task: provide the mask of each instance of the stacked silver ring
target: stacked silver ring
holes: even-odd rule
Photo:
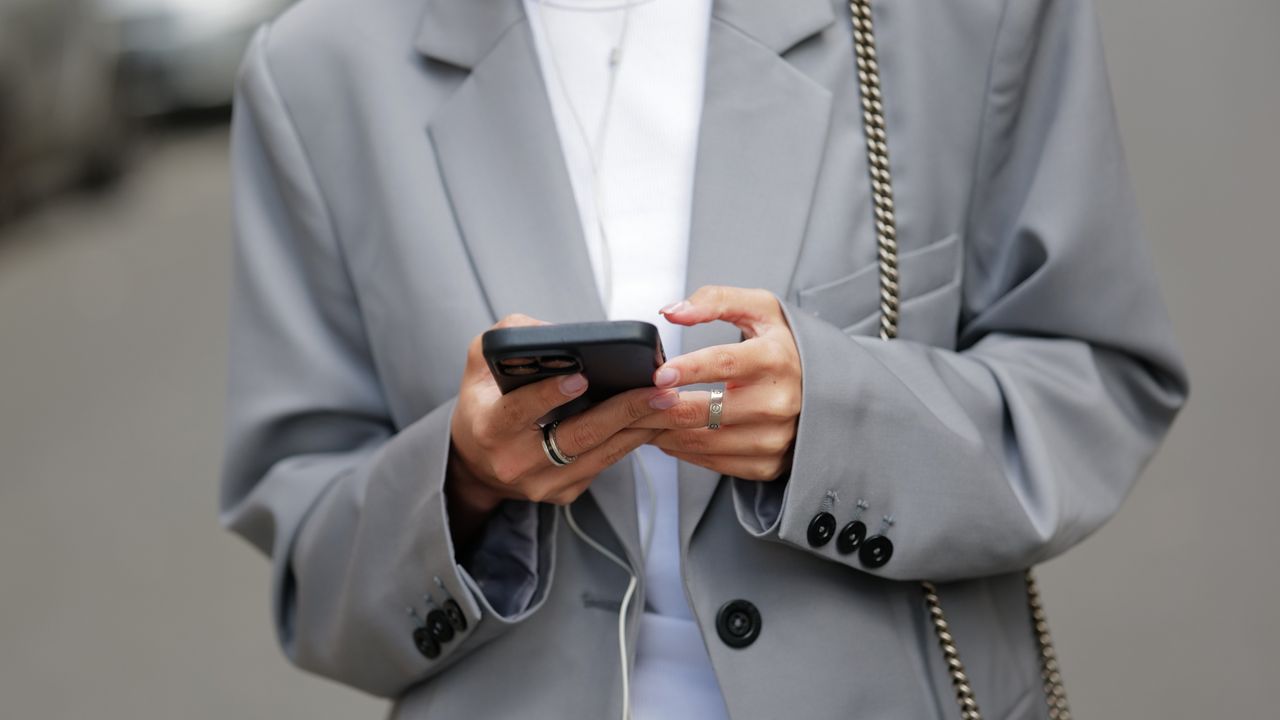
[[[557,445],[555,433],[559,420],[542,426],[542,449],[549,460],[555,467],[563,467],[573,463],[577,458],[577,456],[567,454],[562,452]]]
[[[720,428],[722,419],[724,390],[720,389],[715,389],[710,391],[708,421],[707,428],[713,430]]]

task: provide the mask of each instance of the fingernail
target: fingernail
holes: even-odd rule
[[[684,300],[683,300],[667,305],[658,312],[663,315],[677,313],[686,309],[690,306],[688,302]]]
[[[669,391],[656,394],[649,399],[649,406],[656,410],[667,410],[679,403],[679,393],[674,391]]]
[[[660,388],[665,388],[674,386],[678,380],[678,373],[676,369],[668,367],[663,367],[656,372],[654,378],[655,385]]]
[[[587,381],[583,374],[576,374],[565,377],[561,380],[559,384],[562,393],[569,396],[575,395],[581,392],[587,385]]]

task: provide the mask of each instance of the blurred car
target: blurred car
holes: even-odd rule
[[[132,107],[136,115],[149,116],[184,110],[222,107],[230,103],[240,60],[256,28],[291,4],[293,0],[98,0],[101,8],[120,25],[123,47],[123,60]]]
[[[129,123],[124,109],[118,67],[118,37],[114,27],[98,14],[90,0],[0,0],[0,216],[17,205],[72,181],[113,179],[123,168],[128,152]]]

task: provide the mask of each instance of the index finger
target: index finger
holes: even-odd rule
[[[778,298],[772,293],[763,289],[751,289],[728,286],[710,285],[701,287],[685,300],[663,308],[660,312],[669,322],[686,326],[721,320],[731,323],[744,331],[749,338],[758,335],[770,324],[777,322],[782,316]]]
[[[711,346],[672,358],[662,365],[654,374],[654,386],[665,388],[703,383],[723,382],[762,375],[785,362],[776,344],[760,338],[752,338],[735,344]]]

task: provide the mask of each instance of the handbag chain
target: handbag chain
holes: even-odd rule
[[[880,315],[879,336],[885,340],[894,339],[898,333],[900,296],[897,233],[886,129],[870,0],[850,0],[853,40],[862,108],[876,229],[879,273]],[[1071,720],[1071,715],[1047,621],[1033,573],[1029,568],[1025,577],[1027,597],[1034,635],[1038,644],[1044,692],[1051,720]],[[929,581],[922,581],[924,600],[944,658],[961,712],[961,720],[981,720],[981,714],[935,584]]]

